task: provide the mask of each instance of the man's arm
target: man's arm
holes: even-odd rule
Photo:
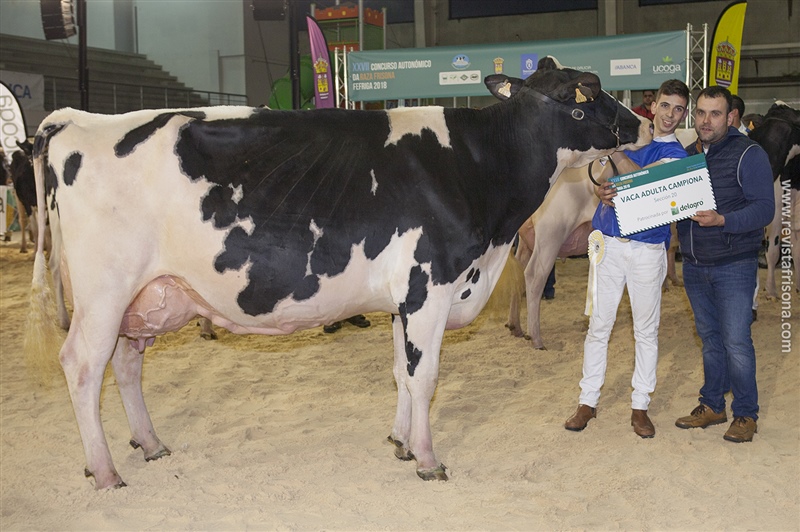
[[[729,233],[742,233],[765,227],[770,223],[774,216],[775,208],[772,173],[766,153],[760,146],[752,145],[744,152],[740,160],[739,173],[740,184],[747,204],[741,209],[722,215],[712,210],[699,211],[691,218],[702,226],[723,226],[723,231]]]

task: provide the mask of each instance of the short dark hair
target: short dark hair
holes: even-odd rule
[[[671,79],[663,82],[660,87],[656,96],[656,100],[662,95],[676,95],[686,100],[687,106],[690,101],[690,92],[688,86],[683,81],[676,79]]]
[[[745,113],[745,104],[742,98],[737,95],[732,95],[731,98],[732,103],[731,104],[731,109],[739,110],[739,117],[742,118]]]
[[[724,97],[727,104],[727,113],[730,113],[733,107],[732,96],[729,90],[721,86],[716,85],[712,86],[709,86],[703,89],[698,95],[697,100],[699,101],[700,97],[705,97],[713,99],[720,97]]]

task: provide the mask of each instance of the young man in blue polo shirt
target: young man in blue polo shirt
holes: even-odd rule
[[[584,430],[590,419],[596,417],[596,410],[605,376],[609,340],[623,292],[627,285],[633,315],[635,344],[635,365],[632,381],[633,392],[631,397],[632,407],[631,424],[635,433],[644,439],[655,436],[655,429],[647,414],[651,392],[655,390],[658,353],[658,332],[660,317],[661,289],[666,273],[666,250],[669,246],[670,226],[666,225],[622,237],[619,228],[612,198],[616,195],[613,185],[606,183],[595,191],[601,200],[593,219],[593,228],[602,232],[604,252],[595,267],[596,289],[592,297],[593,304],[584,349],[583,375],[578,410],[565,422],[565,428],[574,431]],[[686,157],[687,153],[677,139],[674,132],[685,117],[690,96],[688,87],[680,80],[668,80],[662,84],[651,107],[654,117],[654,139],[651,144],[636,152],[616,152],[610,156],[622,175],[644,167],[668,162]],[[610,176],[608,164],[602,177]]]

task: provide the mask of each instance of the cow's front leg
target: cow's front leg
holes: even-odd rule
[[[143,354],[133,347],[127,338],[119,338],[112,360],[112,365],[121,397],[126,413],[131,433],[130,445],[136,448],[142,448],[145,460],[151,461],[171,454],[170,450],[162,443],[156,435],[148,412],[143,397],[141,382],[142,372]]]
[[[111,356],[116,338],[115,333],[105,335],[105,338],[99,338],[100,334],[95,334],[91,341],[81,326],[79,317],[78,324],[71,329],[62,347],[59,357],[65,375],[85,453],[86,463],[85,475],[94,477],[96,489],[124,487],[125,484],[115,469],[103,430],[100,415],[100,396],[105,369]],[[89,328],[95,331],[103,329]]]
[[[436,312],[430,298],[423,306],[412,313],[407,312],[405,305],[401,305],[400,315],[394,318],[395,348],[395,360],[394,371],[398,389],[398,409],[390,440],[396,444],[395,455],[399,458],[407,460],[414,458],[417,462],[417,473],[423,480],[447,480],[444,465],[438,462],[433,451],[429,417],[430,403],[438,381],[439,353],[447,316],[447,309],[443,312]]]

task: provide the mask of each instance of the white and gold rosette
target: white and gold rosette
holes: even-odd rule
[[[593,309],[596,305],[597,289],[597,267],[603,259],[605,249],[603,236],[602,232],[598,230],[593,230],[588,237],[588,255],[590,263],[585,310],[584,314],[591,317]]]

